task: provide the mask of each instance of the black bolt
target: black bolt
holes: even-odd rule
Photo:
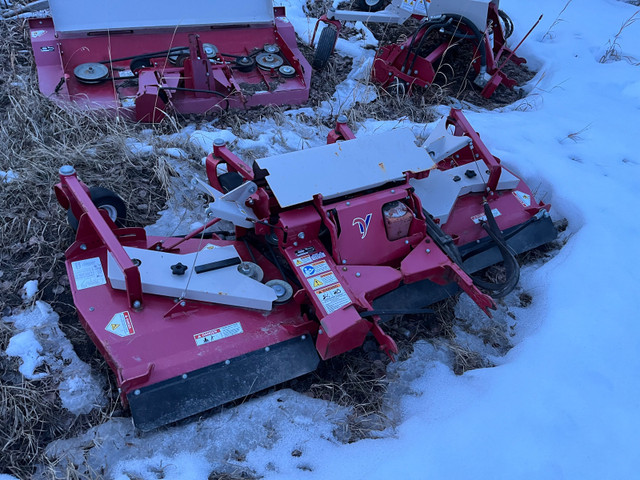
[[[453,177],[453,181],[456,182],[460,181],[461,179],[461,177],[456,175],[456,176]]]
[[[470,170],[465,171],[465,176],[470,179],[475,177],[477,174],[474,170],[468,169]]]

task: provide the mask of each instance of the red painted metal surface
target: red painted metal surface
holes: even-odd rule
[[[373,335],[382,350],[391,356],[398,351],[395,342],[381,329],[379,315],[372,306],[374,300],[405,285],[428,280],[440,286],[454,282],[489,315],[495,305],[492,299],[478,289],[465,271],[448,256],[428,234],[420,200],[409,183],[409,177],[371,190],[327,201],[319,194],[310,202],[283,210],[269,194],[268,177],[260,178],[224,146],[218,145],[206,163],[210,180],[220,162],[258,185],[258,192],[247,199],[244,206],[253,209],[260,219],[253,233],[239,227],[236,231],[237,241],[207,240],[194,238],[201,229],[180,240],[147,237],[142,229],[120,229],[91,203],[87,190],[72,173],[61,175],[55,193],[61,205],[72,210],[80,220],[77,240],[66,253],[71,289],[82,324],[116,373],[123,400],[133,391],[307,334],[314,338],[317,351],[321,358],[327,359],[360,346],[369,332]],[[266,312],[148,294],[143,299],[138,270],[124,250],[123,245],[147,249],[168,248],[177,254],[200,251],[208,242],[216,246],[234,245],[243,261],[254,261],[264,270],[264,280],[285,280],[293,287],[293,299]],[[549,205],[535,201],[529,188],[521,180],[515,189],[493,190],[460,196],[442,229],[459,246],[470,245],[488,236],[478,218],[484,213],[485,200],[497,212],[495,219],[501,230],[524,224],[542,210],[549,210]],[[456,126],[456,135],[467,135],[473,140],[474,148],[466,147],[438,163],[438,168],[444,170],[482,159],[491,173],[488,180],[497,182],[503,168],[498,160],[490,154],[461,112],[452,110],[448,121]],[[107,251],[113,255],[127,276],[127,291],[114,290],[108,282],[82,289],[74,275],[74,262],[98,258],[106,278]],[[383,211],[391,202],[401,202],[412,215],[406,236],[392,240],[388,238]],[[230,325],[241,325],[242,332],[206,345],[196,343],[197,335]],[[126,318],[133,333],[122,339],[106,328],[115,319]],[[515,193],[532,198],[528,206]],[[429,171],[414,173],[412,177],[428,177]]]
[[[439,62],[454,43],[454,39],[443,42],[425,54],[411,50],[412,42],[412,35],[402,43],[392,44],[381,47],[375,57],[372,72],[372,79],[386,87],[400,81],[406,86],[408,94],[415,85],[423,88],[434,82]],[[490,98],[500,84],[508,88],[514,88],[518,83],[509,77],[502,69],[509,62],[518,65],[526,63],[525,59],[516,55],[515,52],[538,24],[539,19],[514,50],[507,48],[505,36],[500,19],[497,5],[491,2],[488,6],[487,19],[490,26],[482,33],[482,42],[486,55],[486,71],[490,77],[482,88],[481,95],[486,98]],[[479,48],[475,47],[472,65],[477,75],[481,70]],[[425,34],[424,29],[414,38],[414,45],[420,42]],[[457,26],[461,33],[469,34],[470,32],[466,26],[461,24]]]
[[[31,38],[38,74],[40,90],[46,96],[62,105],[72,103],[83,109],[99,110],[144,122],[159,122],[169,113],[194,114],[214,113],[229,108],[248,108],[266,105],[302,104],[308,99],[311,71],[311,67],[297,48],[294,27],[279,14],[272,24],[255,26],[193,30],[179,28],[174,30],[155,32],[128,32],[84,34],[58,36],[51,18],[30,20]],[[291,66],[296,74],[283,76],[276,69],[262,70],[256,66],[246,73],[234,67],[233,60],[240,56],[254,57],[266,44],[278,46],[285,65]],[[152,57],[150,65],[131,73],[131,58],[155,52],[165,51],[178,47],[187,47],[188,57],[182,66],[173,64],[168,53]],[[107,67],[109,73],[106,80],[92,84],[81,83],[73,73],[77,66],[88,63],[101,63]],[[210,62],[201,47],[204,43],[214,44],[220,53]],[[278,7],[276,14],[284,12]]]

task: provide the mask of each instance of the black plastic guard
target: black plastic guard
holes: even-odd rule
[[[393,291],[379,297],[373,301],[374,310],[395,309],[420,309],[458,293],[459,287],[454,283],[439,285],[427,279],[410,284],[403,285]],[[550,242],[557,238],[557,231],[550,217],[544,216],[525,227],[507,240],[508,246],[517,254],[523,253]],[[502,256],[497,246],[493,245],[491,239],[487,237],[478,243],[470,243],[459,248],[461,255],[468,259],[464,260],[465,270],[473,273],[502,261]],[[508,236],[510,232],[520,228],[520,224],[503,231]],[[389,320],[391,316],[383,316],[381,320]]]
[[[304,335],[253,352],[176,377],[130,392],[127,397],[134,422],[138,430],[147,431],[168,424],[292,379],[313,371],[318,367],[319,359],[311,335]]]

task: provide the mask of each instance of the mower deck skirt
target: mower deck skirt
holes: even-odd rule
[[[298,337],[255,351],[176,377],[131,392],[127,396],[131,411],[136,427],[143,431],[148,431],[204,411],[215,405],[221,405],[313,371],[317,368],[319,360],[311,335],[303,335]]]

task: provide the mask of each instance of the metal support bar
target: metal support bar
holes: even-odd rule
[[[92,201],[74,172],[70,174],[60,173],[60,185],[71,205],[75,204],[84,212],[82,217],[88,219],[97,235],[111,253],[124,275],[129,307],[136,309],[141,309],[143,305],[142,285],[138,268],[127,254],[114,233]]]

